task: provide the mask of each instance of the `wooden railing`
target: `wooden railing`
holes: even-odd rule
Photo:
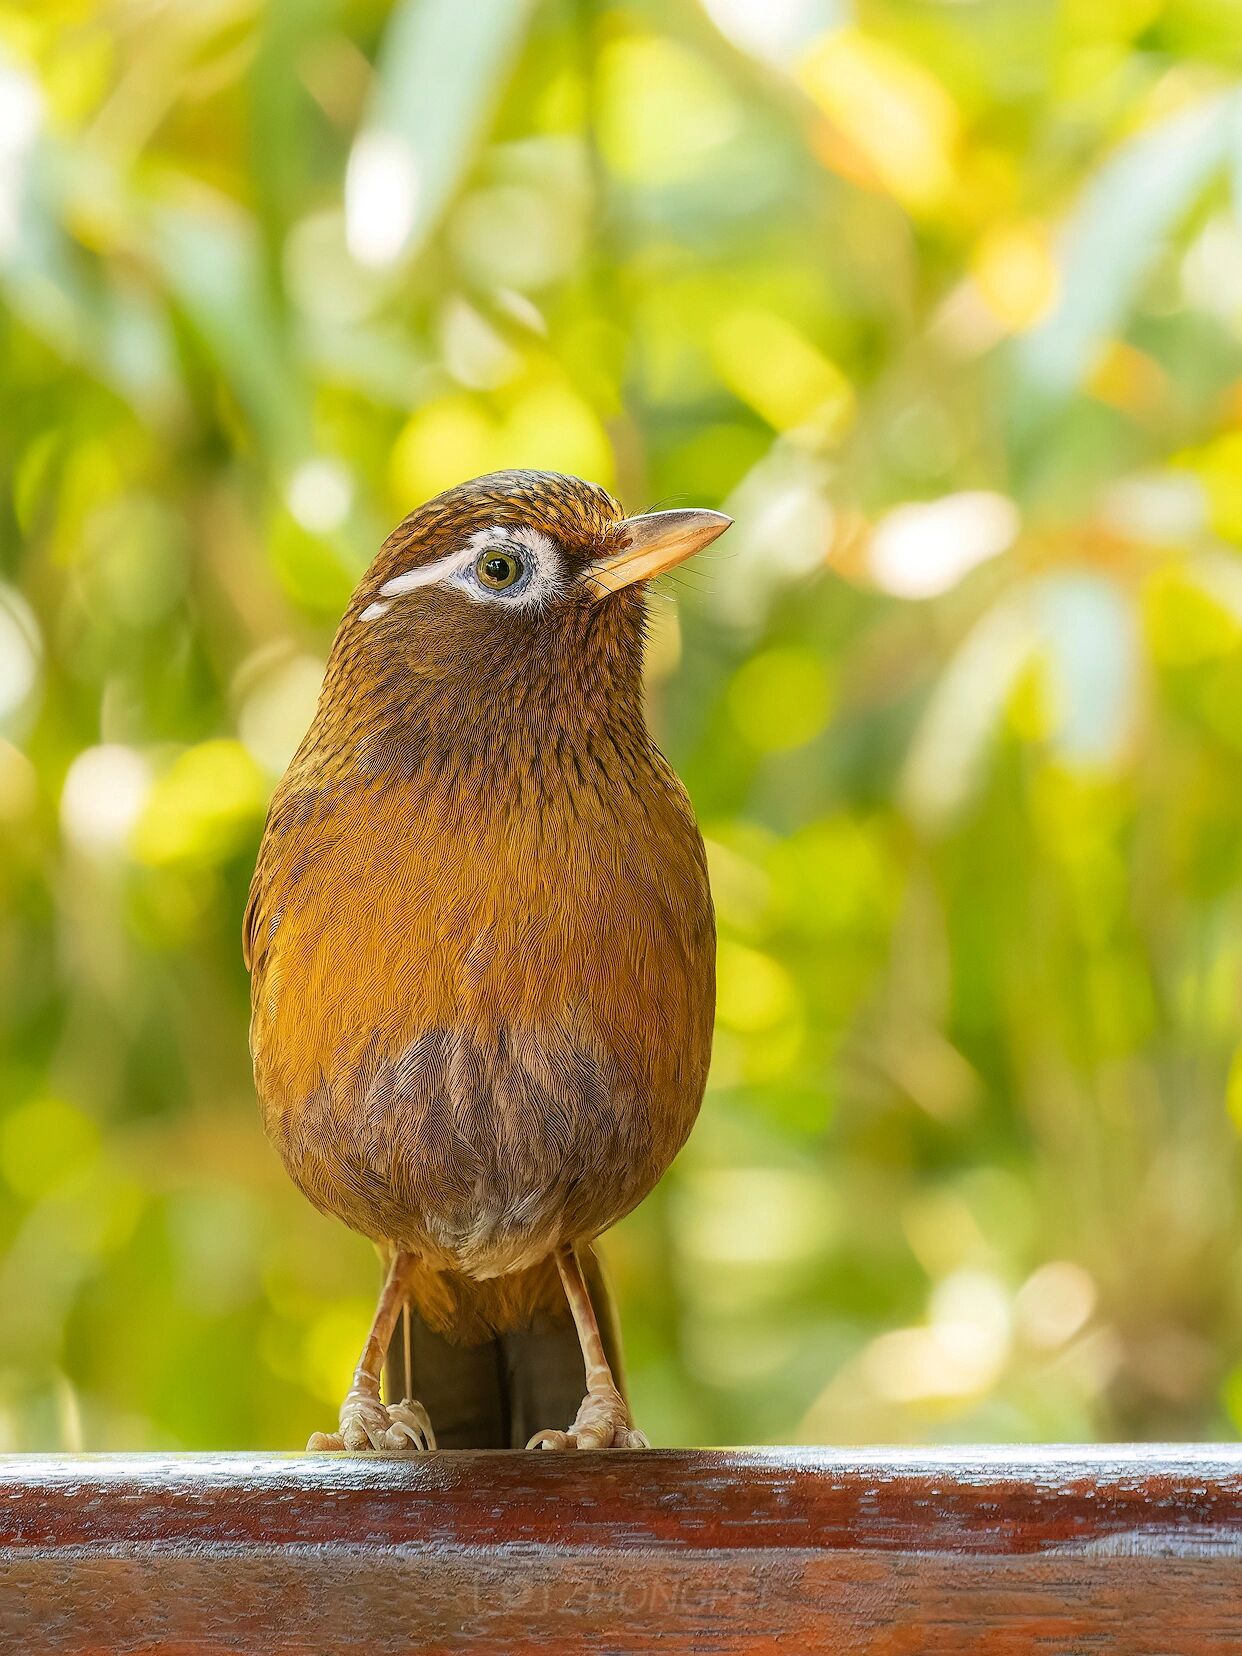
[[[825,1450],[554,1454],[448,1453],[409,1459],[242,1456],[11,1458],[0,1461],[0,1650],[30,1656],[201,1656],[330,1656],[452,1652],[832,1652],[839,1656],[1237,1656],[1242,1650],[1242,1452],[1228,1446],[837,1452]]]

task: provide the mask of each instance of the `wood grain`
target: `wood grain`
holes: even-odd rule
[[[345,1656],[345,1652],[770,1652],[881,1656],[1226,1656],[1242,1650],[1242,1451],[1225,1446],[834,1452],[820,1450],[571,1455],[449,1453],[409,1459],[223,1456],[0,1458],[0,1650],[50,1656],[161,1653],[165,1656]]]

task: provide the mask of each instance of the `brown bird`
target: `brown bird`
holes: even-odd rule
[[[641,701],[646,582],[714,540],[731,521],[717,512],[678,509],[629,518],[601,487],[555,473],[496,472],[446,492],[405,518],[362,579],[336,634],[315,718],[273,799],[246,910],[243,947],[252,976],[251,1052],[266,1128],[293,1179],[312,1202],[376,1243],[387,1279],[335,1433],[314,1435],[310,1448],[640,1447],[620,1379],[614,1321],[590,1243],[648,1194],[687,1137],[701,1102],[711,1049],[715,928],[702,842],[685,789],[649,737]],[[379,1385],[388,1354],[405,1399],[384,1405]]]

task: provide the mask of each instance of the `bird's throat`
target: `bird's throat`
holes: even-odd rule
[[[611,783],[649,749],[642,694],[643,616],[640,603],[617,601],[534,626],[509,627],[503,622],[461,630],[454,639],[418,640],[379,659],[356,648],[356,635],[343,623],[330,659],[318,713],[295,762],[305,781],[395,774],[407,778],[422,772],[470,783],[472,788],[546,792]]]

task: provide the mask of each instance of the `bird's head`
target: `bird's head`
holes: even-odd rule
[[[325,687],[326,697],[365,688],[399,719],[428,719],[454,730],[480,718],[554,719],[557,707],[581,718],[638,697],[644,629],[644,585],[716,539],[732,521],[717,511],[677,509],[627,518],[614,498],[597,485],[554,473],[510,471],[487,475],[449,490],[417,509],[391,534],[355,592],[338,633]]]

